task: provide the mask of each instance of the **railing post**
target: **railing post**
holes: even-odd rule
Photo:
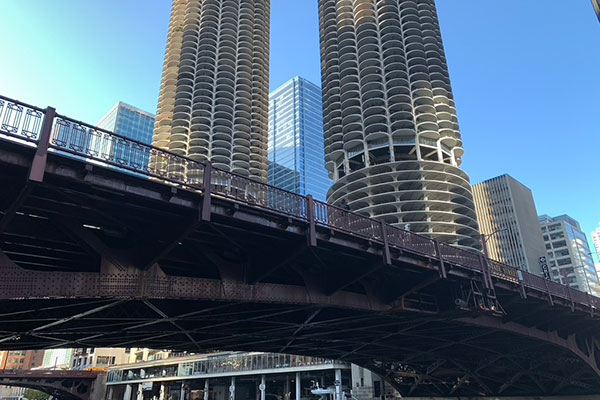
[[[49,146],[53,123],[56,116],[56,109],[52,107],[46,107],[45,113],[41,131],[35,155],[34,156],[29,173],[29,180],[35,182],[41,183],[43,181],[47,159],[47,154]]]
[[[382,221],[384,220],[380,221],[381,231],[383,246],[383,261],[384,265],[390,265],[392,264],[388,241],[386,225],[384,221]]]
[[[441,254],[440,244],[438,240],[434,240],[434,244],[435,250],[438,256],[440,265],[439,268],[440,277],[443,279],[447,279],[447,272],[444,261],[442,253]]]
[[[206,222],[210,222],[211,218],[211,185],[212,169],[212,165],[209,161],[205,162],[203,180],[203,195],[201,209],[201,220]]]
[[[482,268],[482,272],[484,279],[484,287],[487,289],[493,289],[493,283],[491,279],[488,263],[487,265],[487,258],[480,254],[480,263]]]
[[[309,247],[316,247],[317,245],[316,237],[315,214],[315,205],[313,197],[309,195],[305,197],[307,201],[306,204],[307,209],[308,229],[308,236],[307,238]]]

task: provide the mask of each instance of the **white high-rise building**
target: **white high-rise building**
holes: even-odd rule
[[[546,252],[545,245],[543,240],[535,204],[531,190],[512,177],[506,174],[485,181],[473,186],[473,191],[480,229],[490,258],[497,260],[517,268],[539,275],[543,275],[542,264],[545,264]]]
[[[464,152],[434,0],[319,0],[321,39],[321,53],[326,165],[334,183],[328,194],[328,201],[336,205],[345,201],[353,211],[423,234],[465,248],[482,250],[469,178],[460,168]]]
[[[267,154],[269,81],[270,0],[174,0],[164,63],[154,139],[154,146],[200,161],[211,161],[215,167],[267,182]],[[186,167],[169,160],[167,165],[157,167],[166,167],[173,178],[198,179],[196,171],[186,171]],[[160,164],[161,161],[151,160],[151,164]]]
[[[588,241],[578,222],[567,215],[552,217],[542,214],[539,218],[546,247],[553,280],[563,284],[567,284],[576,289],[587,292],[595,296],[599,296],[599,282]]]

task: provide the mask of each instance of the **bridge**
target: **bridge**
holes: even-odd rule
[[[600,344],[598,339],[600,299],[472,253],[296,194],[291,193],[134,141],[59,114],[51,107],[44,109],[0,97],[0,348],[7,350],[73,347],[133,347],[168,348],[195,352],[208,349],[261,351],[323,357],[355,363],[377,372],[404,396],[586,395],[600,392]]]
[[[17,371],[0,371],[0,385],[22,387],[33,389],[49,394],[56,399],[65,400],[103,400],[105,389],[103,384],[106,378],[105,374],[89,371],[67,371],[19,370]]]

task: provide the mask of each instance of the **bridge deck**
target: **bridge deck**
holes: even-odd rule
[[[0,273],[4,277],[0,282],[0,348],[7,349],[62,347],[138,346],[196,351],[206,349],[271,351],[310,355],[354,362],[382,373],[403,395],[469,395],[586,394],[600,391],[598,339],[600,300],[456,248],[299,196],[201,165],[195,180],[180,181],[121,167],[113,160],[86,161],[71,139],[60,140],[67,122],[72,132],[101,133],[115,140],[125,140],[65,118],[55,116],[39,129],[43,140],[45,131],[50,151],[30,141],[0,140],[0,204]]]

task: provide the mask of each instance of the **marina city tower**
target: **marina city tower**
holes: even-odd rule
[[[267,146],[268,124],[270,0],[174,0],[172,10],[153,142],[155,146],[200,161],[210,160],[215,167],[234,172],[262,181],[267,180]],[[169,164],[170,172],[181,177],[191,174],[183,167]]]
[[[319,0],[321,55],[326,164],[334,183],[328,194],[328,202],[335,204],[347,203],[352,210],[431,237],[466,248],[482,249],[469,178],[459,167],[464,153],[434,0]]]

